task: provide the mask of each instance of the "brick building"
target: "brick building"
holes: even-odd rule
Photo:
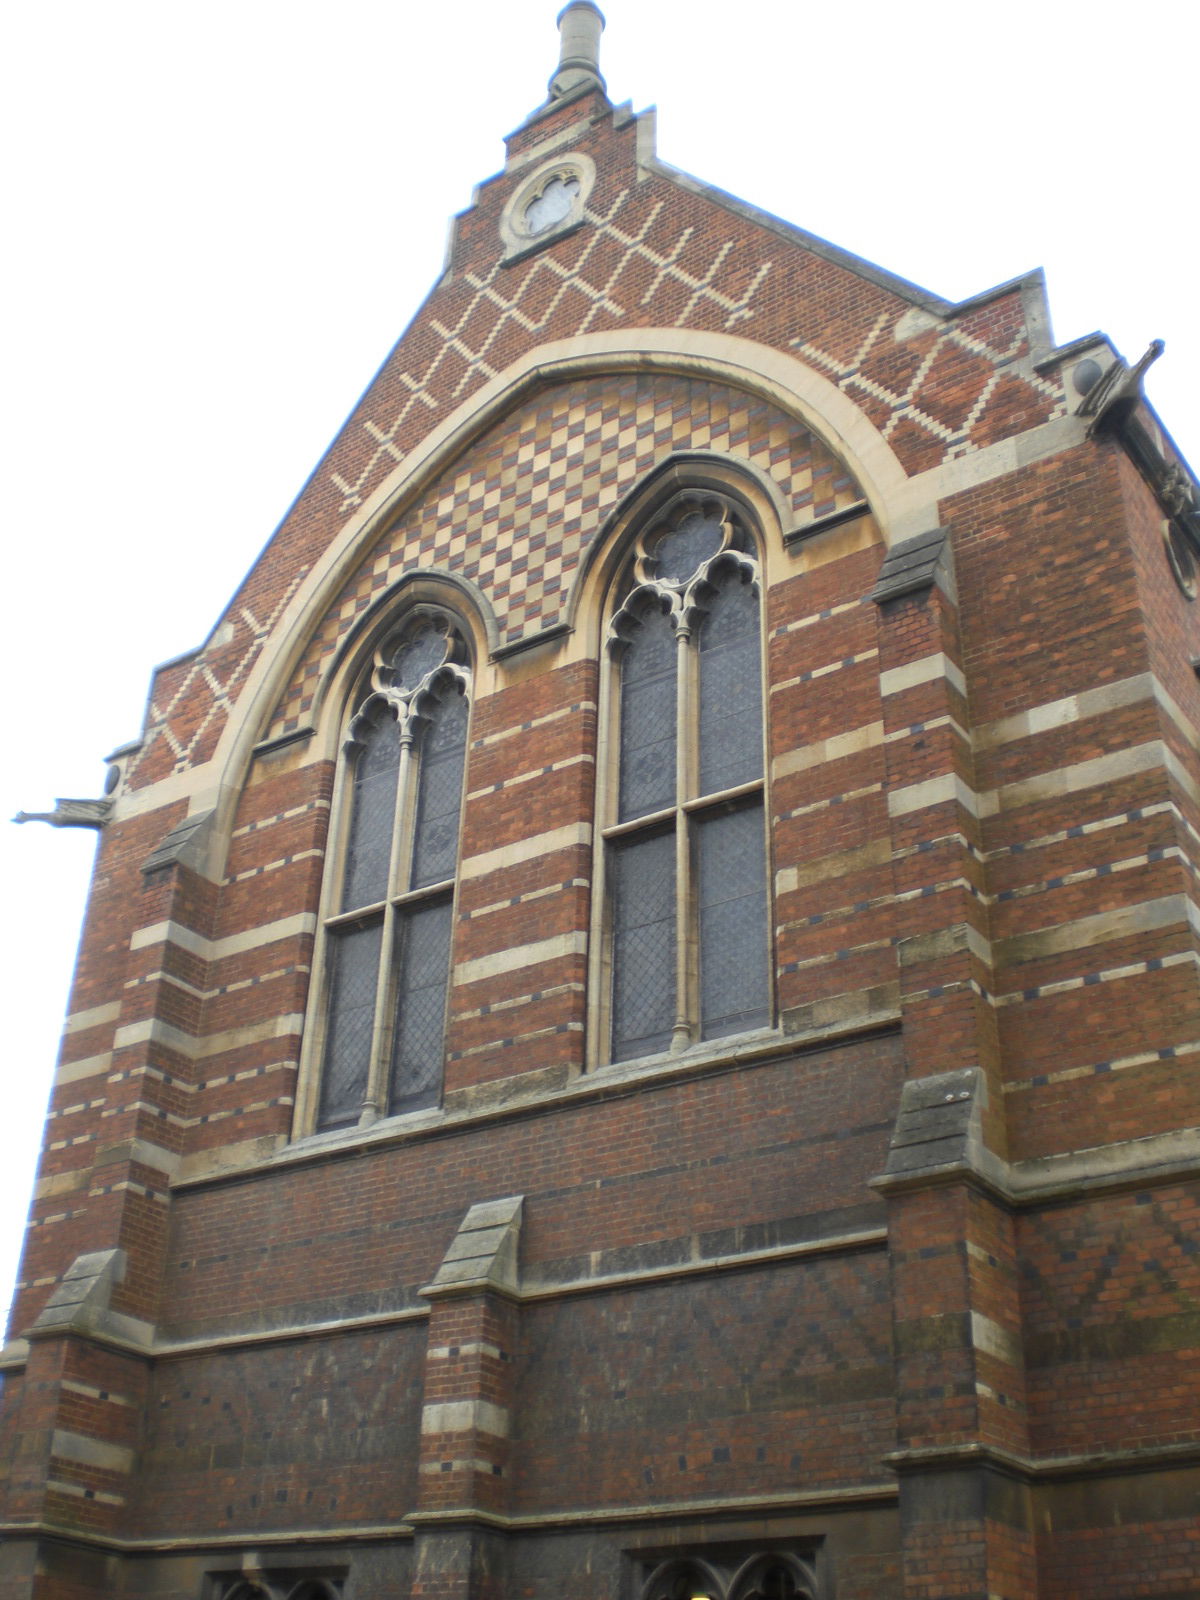
[[[55,821],[101,827],[101,843],[10,1337],[4,1353],[0,1600],[169,1599],[875,1600],[1175,1597],[1200,1593],[1200,1287],[1197,1282],[1200,799],[1196,485],[1140,394],[1140,374],[1099,335],[1056,349],[1038,275],[952,305],[658,162],[651,119],[610,103],[598,67],[599,13],[572,0],[549,100],[507,140],[508,162],[456,221],[442,277],[202,649],[157,671],[142,739],[116,753],[106,799],[66,803]]]

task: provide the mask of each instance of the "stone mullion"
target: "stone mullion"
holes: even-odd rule
[[[372,1049],[360,1120],[364,1126],[369,1126],[387,1111],[389,1088],[388,1078],[395,1005],[395,955],[398,933],[399,913],[394,902],[408,888],[413,838],[415,830],[414,735],[411,724],[401,728],[392,849],[389,859],[387,902],[384,909],[376,992]]]
[[[697,1015],[694,995],[698,956],[691,906],[690,820],[684,806],[692,791],[691,774],[694,762],[693,743],[693,664],[689,627],[681,619],[676,628],[676,707],[674,843],[675,855],[675,939],[676,1013],[672,1032],[671,1049],[686,1049],[692,1038],[692,1018]]]

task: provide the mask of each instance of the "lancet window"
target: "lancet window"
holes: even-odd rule
[[[369,681],[352,716],[343,752],[335,860],[324,920],[322,1027],[317,1129],[331,1129],[436,1105],[442,1085],[455,887],[467,741],[469,672],[466,644],[452,617],[432,607],[420,607],[376,653]]]
[[[617,759],[603,826],[606,902],[602,983],[606,1058],[617,1062],[761,1027],[771,1019],[764,773],[764,729],[760,577],[754,539],[731,503],[713,494],[685,493],[672,501],[639,538],[608,633],[614,677],[610,699]]]

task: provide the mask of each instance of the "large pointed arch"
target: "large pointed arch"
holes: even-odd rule
[[[225,727],[212,764],[215,781],[194,797],[192,809],[215,808],[212,855],[221,859],[234,805],[262,732],[312,633],[370,544],[475,437],[543,385],[573,378],[646,369],[726,383],[778,406],[821,437],[856,478],[888,544],[927,518],[920,489],[915,492],[887,441],[862,410],[824,376],[795,357],[736,336],[671,329],[642,329],[625,333],[597,333],[545,345],[523,355],[434,428],[351,517],[301,584],[276,624],[270,644],[261,651]],[[223,861],[214,858],[209,869],[218,873]]]

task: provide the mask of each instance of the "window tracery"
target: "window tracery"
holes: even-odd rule
[[[747,1555],[736,1552],[673,1557],[642,1570],[646,1574],[638,1592],[638,1600],[818,1600],[825,1591],[818,1576],[819,1558],[784,1550],[767,1550]]]
[[[516,184],[503,209],[499,229],[506,261],[513,261],[563,236],[585,221],[587,203],[596,180],[596,168],[592,159],[580,151],[575,150],[540,165]]]
[[[609,626],[608,647],[615,678],[612,690],[617,772],[602,826],[606,877],[602,1049],[615,1062],[766,1026],[772,1014],[768,934],[760,579],[754,540],[732,504],[714,493],[686,492],[672,500],[642,533],[626,575],[624,596]]]
[[[297,1577],[290,1574],[275,1572],[248,1579],[239,1575],[211,1580],[213,1600],[340,1600],[343,1590],[342,1580],[338,1579]]]
[[[566,219],[571,213],[575,198],[579,194],[581,186],[578,176],[570,172],[562,174],[553,173],[537,196],[528,202],[524,210],[524,223],[527,231],[531,237],[536,237],[550,228]]]
[[[422,605],[377,650],[343,745],[340,802],[323,925],[322,993],[320,997],[319,1090],[315,1124],[319,1132],[434,1105],[441,1093],[458,846],[467,741],[469,674],[466,640],[452,617],[438,608]]]

